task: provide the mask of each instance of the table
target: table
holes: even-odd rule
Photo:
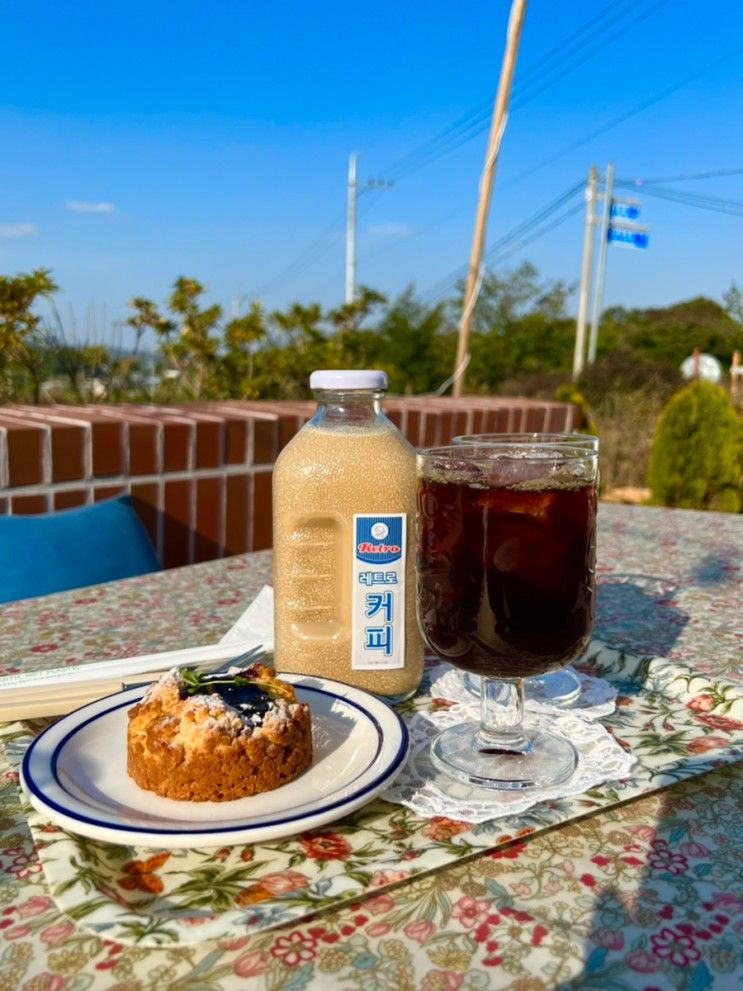
[[[0,756],[0,853],[4,883],[0,887],[0,991],[165,991],[231,991],[238,988],[459,991],[501,988],[522,991],[553,989],[724,989],[739,986],[743,973],[743,875],[739,836],[743,788],[738,765],[727,765],[674,786],[487,851],[397,885],[393,883],[356,902],[256,935],[157,948],[119,943],[91,934],[55,908],[20,804],[15,777],[4,754]],[[711,677],[741,683],[741,576],[743,516],[602,504],[599,519],[599,591],[596,636],[607,643],[684,663]],[[271,575],[271,556],[266,551],[9,605],[0,610],[0,673],[8,673],[22,660],[24,670],[217,641]],[[434,818],[425,827],[433,842],[455,842],[463,824]],[[326,830],[325,855],[343,856]]]

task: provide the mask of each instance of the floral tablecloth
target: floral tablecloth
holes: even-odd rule
[[[363,898],[265,931],[200,939],[198,929],[210,930],[209,913],[193,913],[194,941],[154,947],[147,935],[112,939],[76,923],[74,907],[62,914],[53,900],[19,798],[13,768],[3,754],[0,848],[4,884],[0,886],[0,991],[57,991],[107,987],[119,991],[223,991],[241,987],[404,989],[512,988],[521,991],[549,988],[728,988],[743,977],[743,882],[736,845],[743,795],[738,765],[725,765],[669,788],[597,812],[588,798],[585,817],[534,835],[529,824],[485,851],[461,847],[471,826],[451,820],[416,821],[401,813],[389,843],[403,843],[410,834],[469,857],[409,881],[409,871],[383,868]],[[701,676],[683,706],[700,734],[685,737],[687,750],[712,768],[734,721],[708,686],[740,679],[740,581],[743,517],[602,505],[600,516],[598,638],[632,653],[669,658]],[[270,555],[261,553],[7,606],[0,611],[0,673],[138,653],[218,640],[270,575]],[[234,880],[247,905],[304,892],[300,866],[251,873],[252,849],[212,851],[216,862],[243,857]],[[301,838],[306,857],[333,867],[351,860],[353,843],[341,825]],[[122,864],[121,898],[157,893],[162,854]],[[658,736],[658,747],[678,745],[678,728],[668,724]],[[369,875],[375,873],[373,849],[368,859]]]

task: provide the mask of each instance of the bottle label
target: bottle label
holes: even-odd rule
[[[405,661],[405,610],[406,514],[382,515],[353,514],[354,537],[352,619],[352,652],[351,665],[353,670],[402,669]]]

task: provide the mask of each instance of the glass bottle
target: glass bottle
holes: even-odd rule
[[[423,645],[415,615],[414,561],[416,468],[414,449],[381,410],[381,400],[387,385],[387,375],[379,371],[314,371],[309,380],[318,404],[317,411],[278,456],[273,475],[273,524],[275,619],[275,668],[280,672],[296,672],[340,680],[396,702],[411,696],[419,685],[423,668]]]

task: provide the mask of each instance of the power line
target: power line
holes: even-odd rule
[[[608,37],[603,37],[609,28],[637,8],[637,3],[631,0],[617,11],[612,3],[575,31],[526,71],[518,81],[512,109],[518,109],[598,53],[611,43],[669,1],[660,0],[638,12],[636,16]],[[383,171],[397,179],[405,177],[459,148],[482,132],[488,125],[491,108],[489,101],[458,118],[440,133],[389,166]],[[569,58],[598,38],[599,43],[560,71]],[[575,45],[575,41],[595,24],[602,21],[606,23]],[[557,63],[546,69],[545,64],[556,58]],[[520,92],[526,84],[527,93]]]
[[[397,173],[399,177],[421,168],[469,140],[485,128],[490,117],[492,101],[488,100],[457,118],[442,131],[415,148],[387,167],[386,173]],[[598,14],[593,17],[551,50],[538,62],[527,68],[520,76],[518,85],[523,85],[534,76],[538,77],[544,70],[544,64],[557,56],[562,55],[568,45],[596,23],[607,17],[615,7],[611,2]],[[630,9],[633,5],[633,0],[624,6]],[[446,147],[452,143],[451,149]]]
[[[490,251],[487,256],[489,261],[501,262],[526,246],[532,243],[563,224],[566,220],[580,212],[584,207],[583,202],[578,202],[565,211],[561,214],[549,224],[541,228],[529,237],[523,239],[504,252],[494,252],[492,256]]]
[[[567,189],[552,201],[525,221],[513,228],[489,246],[484,257],[489,260],[496,255],[501,253],[521,237],[531,231],[550,217],[582,189],[584,184],[580,181]],[[467,264],[460,266],[429,289],[424,295],[428,297],[438,298],[456,283],[467,272]],[[583,206],[579,203],[577,209]],[[519,244],[513,250],[518,250]]]
[[[259,296],[287,279],[295,278],[326,254],[329,249],[336,245],[330,236],[338,230],[338,224],[345,218],[345,211],[341,211],[317,238],[303,248],[298,255],[277,274],[257,287],[253,291],[253,296]]]
[[[643,194],[652,196],[711,211],[724,213],[735,216],[743,216],[743,201],[732,200],[694,194],[688,194],[679,190],[652,187],[643,189]],[[617,181],[616,185],[625,188],[636,188],[631,184]]]
[[[601,35],[629,12],[638,10],[635,0],[629,0],[624,6],[616,10],[614,4],[610,4],[552,49],[522,75],[521,84],[533,77],[537,87],[520,99],[516,98],[511,106],[515,109],[519,108],[589,59],[601,49],[666,4],[669,0],[660,0],[638,13],[636,17],[570,65],[560,73],[539,86],[540,78],[560,68],[561,62]],[[399,174],[398,179],[426,166],[445,154],[456,149],[484,130],[490,118],[490,103],[488,102],[456,120],[445,130],[389,167],[385,171],[391,174],[406,161],[430,146],[435,149],[436,142],[443,140],[449,135],[450,144],[434,152],[433,157],[408,166],[408,170]],[[468,208],[467,204],[408,237],[413,237],[435,227]],[[588,32],[592,26],[606,20],[602,28],[595,30],[577,45],[570,47],[570,43]],[[545,69],[545,65],[560,55],[556,66]],[[367,203],[367,208],[377,199],[375,195]],[[377,249],[372,256],[382,253]],[[613,10],[613,16],[606,18]]]
[[[489,102],[485,108],[477,108],[454,121],[449,127],[388,167],[384,172],[394,178],[399,179],[427,165],[470,140],[486,126],[490,108]],[[516,182],[546,167],[672,94],[712,69],[732,59],[743,51],[742,45],[725,55],[715,59],[640,103],[552,155],[508,180],[508,184]],[[295,278],[326,254],[333,245],[328,239],[343,218],[343,214],[334,220],[319,237],[305,247],[302,252],[279,273],[256,289],[258,294],[289,278]],[[606,17],[614,5],[610,4],[551,51],[557,52]],[[647,16],[668,0],[660,0],[612,36],[613,40],[634,25],[640,17]],[[634,5],[631,4],[604,24],[604,30],[613,24]],[[529,73],[538,73],[531,85],[538,85],[540,64],[527,71],[524,78],[529,78]],[[721,170],[718,174],[739,174],[742,170]],[[537,90],[523,97],[522,104],[537,95]],[[600,32],[593,32],[582,44],[594,39]],[[540,91],[558,80],[554,79],[542,86]],[[563,76],[577,66],[573,65],[565,69]],[[560,64],[559,60],[557,65],[542,75],[555,71]],[[366,202],[370,206],[375,198],[373,194]],[[662,180],[644,180],[645,185]]]
[[[721,65],[743,52],[743,44],[728,53],[707,63],[699,69],[641,102],[632,109],[621,114],[610,121],[567,146],[563,149],[520,173],[508,180],[509,184],[514,183],[536,172],[562,158],[568,154],[641,112],[664,99],[712,69]]]
[[[598,53],[656,11],[667,4],[669,0],[658,0],[644,10],[640,10],[633,19],[607,38],[600,38],[599,43],[578,59],[571,63],[555,76],[546,80],[540,86],[538,79],[536,88],[533,84],[527,94],[514,101],[513,110],[519,109],[538,95]],[[608,27],[618,19],[624,18],[626,11],[621,11],[604,26]],[[588,41],[605,32],[602,30],[591,35]],[[629,10],[636,9],[636,4],[631,3]],[[566,57],[572,53],[566,52]]]
[[[739,175],[743,174],[743,167],[732,168],[716,170],[704,172],[679,174],[671,176],[647,178],[639,178],[622,180],[622,182],[628,186],[643,187],[647,185],[658,184],[663,184],[671,182],[686,181]]]

